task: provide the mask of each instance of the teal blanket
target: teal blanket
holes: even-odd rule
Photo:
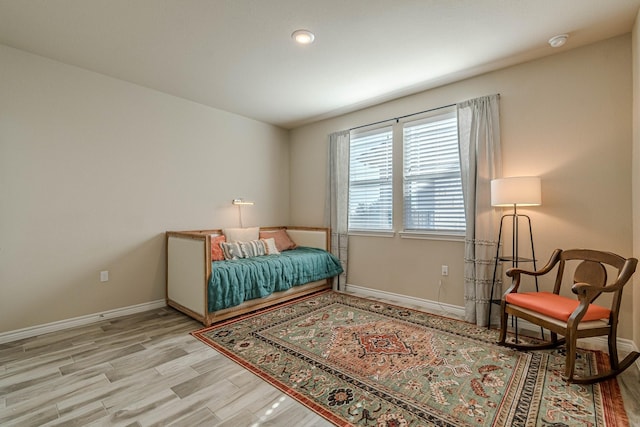
[[[293,250],[285,251],[278,255],[270,255],[234,260],[217,261],[212,263],[212,273],[209,280],[208,293],[208,308],[210,312],[238,305],[247,300],[265,297],[277,291],[283,291],[295,286],[335,276],[343,272],[340,262],[335,256],[326,251],[320,249],[307,247],[299,247]]]

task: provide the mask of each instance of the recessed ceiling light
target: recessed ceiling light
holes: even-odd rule
[[[560,34],[562,35],[557,35],[551,38],[548,42],[551,47],[556,48],[563,46],[566,42],[569,36],[566,34]]]
[[[303,29],[299,29],[299,30],[294,31],[291,36],[297,43],[302,44],[310,44],[314,42],[315,36],[311,31]]]

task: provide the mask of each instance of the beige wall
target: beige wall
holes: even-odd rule
[[[543,183],[543,206],[526,210],[532,217],[538,259],[545,261],[555,247],[592,247],[628,255],[632,253],[631,180],[631,38],[627,35],[494,72],[346,115],[295,129],[291,133],[291,218],[293,223],[315,225],[323,223],[323,216],[327,135],[332,132],[494,93],[501,93],[501,130],[505,176],[540,175]],[[403,239],[402,238],[351,237],[348,283],[370,288],[463,306],[463,243]],[[632,298],[626,298],[622,306],[621,337],[632,338]],[[440,264],[450,265],[450,273],[439,296]]]
[[[164,230],[237,226],[237,210],[229,204],[233,197],[247,197],[257,204],[244,210],[245,225],[283,224],[289,221],[289,158],[288,131],[0,45],[0,268],[0,332],[22,328],[162,299],[165,295]],[[110,271],[110,282],[99,283],[99,271]]]
[[[638,12],[632,34],[632,57],[633,63],[632,67],[633,81],[633,113],[632,117],[633,137],[633,178],[632,182],[633,194],[633,250],[635,258],[640,258],[640,12]],[[636,348],[640,349],[640,280],[636,278],[633,295],[633,338]]]
[[[633,32],[633,93],[630,37],[625,36],[492,73],[293,130],[289,149],[287,131],[0,45],[0,195],[0,333],[32,326],[164,298],[164,230],[229,226],[237,225],[237,212],[228,202],[239,195],[256,201],[256,207],[244,211],[245,225],[288,223],[320,226],[323,222],[327,136],[330,132],[492,93],[500,92],[505,176],[531,174],[543,176],[543,207],[528,210],[533,219],[537,253],[542,260],[555,246],[597,247],[626,254],[640,254],[640,226],[631,233],[631,140],[634,147],[634,187],[640,189],[640,144],[638,116],[640,95],[638,22]],[[357,237],[352,239],[349,283],[463,306],[462,243],[392,238]],[[634,292],[623,307],[621,335],[640,343],[640,315],[640,292]],[[440,264],[448,264],[451,272],[439,294]],[[100,270],[110,270],[111,280],[104,285],[98,280]],[[633,217],[639,217],[640,197],[633,202]],[[634,93],[633,139],[631,133],[631,94]],[[252,173],[236,173],[241,166]]]

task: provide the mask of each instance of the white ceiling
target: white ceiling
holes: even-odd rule
[[[0,0],[0,43],[101,73],[217,108],[287,128],[365,107],[488,71],[630,32],[640,5],[638,0]],[[300,27],[316,33],[316,42],[308,46],[295,45],[289,35]],[[546,42],[550,37],[562,33],[571,35],[563,48],[551,49]]]

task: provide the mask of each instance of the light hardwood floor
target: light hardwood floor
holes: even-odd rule
[[[0,426],[104,425],[141,426],[165,425],[186,426],[327,426],[331,424],[292,399],[191,336],[189,332],[201,328],[201,324],[169,308],[155,310],[0,345]],[[635,365],[619,377],[632,427],[640,425],[640,375]]]

